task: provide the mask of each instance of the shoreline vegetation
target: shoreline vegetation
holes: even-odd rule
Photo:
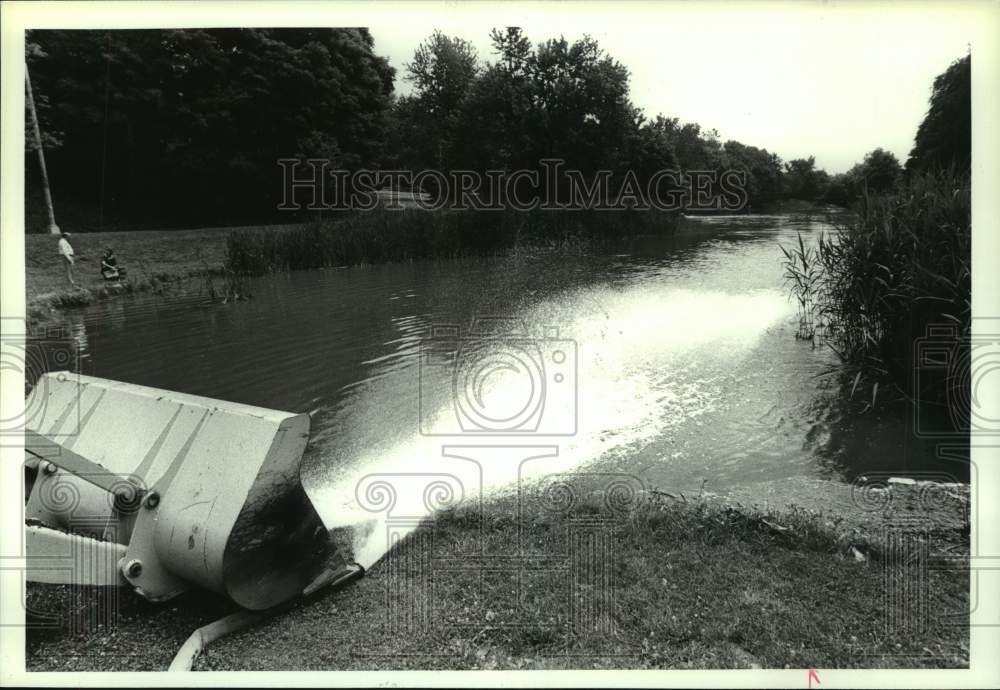
[[[69,287],[55,247],[56,238],[50,235],[26,234],[26,310],[29,323],[38,325],[60,310],[84,306],[99,301],[140,292],[162,293],[173,290],[200,290],[224,300],[243,297],[241,278],[282,271],[476,255],[485,256],[534,247],[580,248],[640,234],[677,232],[681,214],[653,211],[544,211],[524,212],[387,210],[379,209],[368,212],[347,212],[304,223],[247,227],[165,231],[141,231],[73,234],[71,239],[78,256],[75,271],[78,288]],[[106,245],[114,248],[120,261],[130,273],[121,286],[109,284],[98,275],[99,258]]]
[[[827,373],[838,375],[845,398],[857,400],[865,413],[885,404],[903,401],[912,407],[919,434],[954,438],[963,445],[962,454],[968,458],[970,433],[979,403],[969,392],[972,349],[972,315],[971,138],[971,55],[958,60],[934,79],[926,115],[918,127],[906,166],[902,168],[891,154],[877,148],[840,180],[844,198],[855,198],[853,219],[828,237],[820,236],[815,246],[799,237],[797,245],[783,247],[785,275],[790,294],[798,304],[800,322],[797,337],[832,348],[839,362]]]
[[[225,251],[226,233],[234,228],[206,228],[188,230],[73,233],[71,239],[77,257],[74,271],[77,287],[68,286],[63,263],[56,250],[57,237],[46,234],[25,234],[25,260],[26,316],[29,324],[37,325],[53,317],[61,310],[84,306],[99,301],[140,292],[158,292],[198,281],[199,286],[225,274]],[[120,262],[128,271],[128,279],[120,287],[104,282],[99,271],[101,253],[109,246],[114,248]],[[272,226],[276,229],[292,226]]]
[[[61,310],[85,307],[95,302],[148,292],[158,294],[197,289],[224,299],[239,291],[241,278],[282,271],[415,260],[426,258],[446,259],[472,255],[487,256],[525,248],[592,249],[604,243],[644,234],[674,233],[686,227],[685,216],[696,220],[713,214],[687,214],[659,211],[440,211],[379,209],[367,212],[332,212],[317,221],[268,225],[171,230],[156,230],[73,233],[71,240],[76,252],[76,288],[67,285],[63,266],[56,252],[56,237],[45,234],[25,234],[26,317],[34,327],[54,318]],[[110,245],[130,274],[120,287],[102,280],[98,270],[100,253]],[[758,210],[763,214],[822,213],[831,207],[798,199],[771,203]]]
[[[893,397],[919,407],[922,420],[933,420],[933,428],[947,432],[964,431],[967,445],[971,410],[965,402],[968,379],[954,374],[969,366],[971,329],[971,181],[969,174],[950,169],[912,174],[888,192],[864,196],[852,219],[830,236],[820,236],[815,246],[800,236],[797,244],[783,248],[786,281],[800,311],[797,337],[830,346],[839,360],[832,372],[840,377],[850,398],[859,398],[866,411]],[[930,347],[946,353],[942,366],[930,367],[920,354]]]
[[[355,212],[310,223],[288,232],[266,228],[234,231],[227,238],[226,268],[237,275],[262,275],[270,272],[405,261],[430,258],[435,259],[495,255],[521,248],[544,247],[571,248],[643,234],[676,232],[680,214],[647,210],[610,211],[576,210],[544,211],[396,210],[378,209],[370,212]]]
[[[446,508],[421,524],[418,538],[405,539],[360,580],[339,591],[323,593],[252,628],[216,642],[196,661],[195,670],[362,669],[401,668],[440,669],[661,668],[964,668],[969,664],[968,615],[969,485],[889,480],[851,486],[834,481],[801,479],[775,493],[771,482],[722,494],[643,490],[627,495],[575,486],[556,507],[533,494],[497,496],[478,504]],[[192,630],[231,612],[231,604],[203,591],[155,606],[122,589],[116,617],[104,621],[95,614],[96,591],[32,584],[27,589],[28,609],[39,613],[56,610],[78,615],[85,629],[28,628],[26,661],[30,669],[71,671],[162,670]],[[609,562],[585,562],[573,573],[570,534],[582,528],[607,541]],[[899,621],[887,619],[886,597],[898,597]],[[380,604],[390,595],[398,598],[388,608]]]
[[[485,63],[471,43],[435,32],[405,65],[412,95],[394,94],[395,73],[365,29],[283,29],[189,29],[96,32],[33,30],[26,37],[26,59],[38,103],[38,120],[61,223],[73,236],[80,290],[68,289],[53,236],[26,234],[28,320],[117,295],[98,276],[103,247],[113,246],[135,292],[203,289],[224,299],[239,298],[243,277],[287,270],[503,252],[522,246],[588,246],[633,233],[676,231],[680,217],[625,213],[370,212],[281,227],[89,234],[76,229],[221,223],[276,217],[285,191],[276,178],[275,161],[301,151],[345,170],[540,170],[540,161],[558,156],[571,169],[636,175],[642,187],[662,169],[743,171],[751,208],[790,198],[860,207],[860,221],[816,254],[786,258],[811,276],[827,270],[823,296],[809,277],[800,296],[807,317],[835,313],[828,326],[862,342],[845,342],[845,366],[883,365],[923,331],[904,330],[942,318],[942,292],[959,329],[947,344],[957,349],[968,333],[967,203],[950,182],[939,189],[901,186],[905,178],[952,165],[969,170],[969,57],[959,60],[934,81],[930,106],[905,167],[888,150],[875,149],[846,174],[828,175],[812,157],[789,160],[671,116],[647,116],[631,100],[629,71],[591,39],[534,41],[514,27],[490,32],[495,59]],[[576,491],[578,499],[554,511],[501,495],[481,505],[444,509],[423,524],[433,539],[406,538],[361,579],[211,646],[194,667],[201,670],[467,668],[965,668],[969,662],[969,485],[878,481],[856,488],[837,481],[787,480],[716,495],[650,490],[625,504],[600,491]],[[34,670],[163,670],[189,633],[233,609],[221,598],[199,590],[157,606],[122,588],[113,607],[93,589],[28,584],[27,666]],[[581,571],[567,570],[571,530],[594,524],[608,549]],[[34,157],[25,155],[27,229],[48,227]],[[853,386],[875,405],[879,387],[855,374]],[[954,274],[933,268],[938,258],[954,260]],[[64,625],[33,617],[56,611]],[[937,381],[937,399],[948,399],[946,382]],[[935,274],[915,277],[920,264]]]

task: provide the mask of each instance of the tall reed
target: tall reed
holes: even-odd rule
[[[345,213],[297,228],[235,230],[227,238],[227,269],[241,275],[258,275],[279,271],[412,260],[424,258],[449,258],[464,255],[487,255],[505,252],[520,246],[547,246],[572,244],[596,238],[607,238],[654,232],[673,232],[677,222],[677,215],[653,211],[534,211],[528,212],[496,211],[410,210],[390,211],[379,209],[374,211]]]
[[[971,191],[969,175],[946,169],[940,172],[915,174],[890,194],[864,196],[856,208],[856,219],[837,228],[837,233],[820,237],[815,251],[806,250],[800,237],[798,247],[784,249],[786,274],[790,276],[790,290],[801,306],[810,303],[817,330],[839,357],[838,371],[849,374],[853,392],[860,386],[871,386],[873,405],[880,385],[888,384],[909,399],[935,405],[956,392],[946,387],[965,385],[953,377],[936,390],[914,391],[914,368],[920,366],[915,354],[918,340],[928,335],[931,326],[949,325],[952,344],[960,359],[971,329]]]
[[[800,232],[797,244],[790,248],[780,247],[785,257],[783,264],[785,271],[785,280],[797,302],[799,322],[795,337],[815,342],[817,297],[822,276],[815,248],[806,245]]]

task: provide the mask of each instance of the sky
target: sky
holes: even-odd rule
[[[392,22],[376,16],[369,24],[378,54],[386,56],[397,70],[396,92],[407,94],[411,87],[404,79],[404,66],[419,43],[436,28],[474,43],[484,61],[493,59],[487,34],[493,26],[520,25],[534,42],[563,35],[570,41],[590,33],[607,52],[630,69],[632,101],[650,117],[660,113],[717,129],[722,140],[734,139],[775,152],[785,160],[815,155],[818,166],[832,173],[844,172],[876,147],[886,148],[905,163],[917,128],[926,112],[933,78],[970,50],[975,18],[961,3],[873,4],[830,2],[787,2],[780,5],[716,5],[624,3],[517,5],[515,9],[495,5],[447,3],[448,11],[399,12]]]

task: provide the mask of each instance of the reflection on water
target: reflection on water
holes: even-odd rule
[[[905,417],[855,420],[843,415],[837,390],[814,378],[832,362],[830,353],[794,338],[796,316],[782,285],[779,242],[792,242],[799,231],[813,237],[828,226],[818,218],[773,216],[703,218],[675,238],[651,238],[622,244],[613,252],[544,252],[500,258],[428,262],[292,273],[252,281],[252,301],[221,306],[198,296],[112,300],[66,316],[80,340],[84,373],[274,408],[311,413],[313,437],[304,462],[304,482],[324,520],[331,525],[351,523],[388,510],[373,476],[421,473],[430,485],[443,477],[453,497],[512,484],[520,478],[577,468],[628,473],[663,489],[711,488],[793,476],[852,477],[861,470],[919,468],[934,462],[927,449],[916,444]],[[452,325],[460,330],[444,331],[460,361],[479,338],[468,334],[475,318],[486,316],[506,319],[483,359],[500,364],[472,372],[458,385],[448,360],[421,355],[428,343],[440,340],[433,326]],[[500,451],[485,460],[445,446],[511,444],[510,429],[526,431],[515,444],[558,447],[528,463],[525,453]],[[407,515],[427,512],[423,491],[396,491],[394,510]],[[574,344],[563,360],[555,362],[555,344],[568,340]],[[474,428],[459,436],[441,436],[471,420]],[[572,435],[547,436],[568,429]]]

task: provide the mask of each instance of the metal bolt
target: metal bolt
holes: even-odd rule
[[[134,578],[140,576],[142,571],[142,565],[141,561],[137,560],[132,560],[127,564],[126,568],[126,572],[128,576]]]
[[[148,509],[152,509],[156,508],[159,504],[160,500],[160,495],[155,491],[148,494],[145,500],[145,507]]]
[[[50,462],[46,462],[43,467],[43,472],[48,475],[51,475],[56,473],[58,469],[56,465]]]

